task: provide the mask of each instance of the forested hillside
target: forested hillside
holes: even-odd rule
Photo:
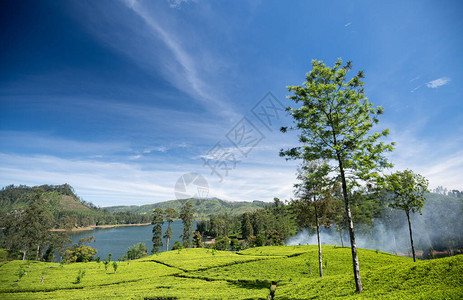
[[[172,208],[179,212],[185,202],[189,201],[194,208],[194,217],[197,219],[202,219],[218,214],[227,214],[231,216],[238,215],[248,212],[251,212],[270,204],[262,201],[244,202],[246,201],[238,202],[230,202],[215,198],[207,199],[198,199],[190,198],[192,199],[172,200],[147,205],[137,206],[119,206],[105,207],[110,212],[129,212],[142,214],[145,213],[150,213],[156,208],[160,208],[164,210],[168,208]]]
[[[43,206],[47,208],[53,217],[53,228],[62,228],[69,229],[94,225],[134,224],[150,222],[150,217],[145,215],[135,214],[127,212],[114,214],[80,198],[69,184],[61,185],[44,185],[32,187],[21,185],[17,186],[11,185],[3,188],[0,192],[0,215],[1,217],[0,226],[4,227],[9,218],[14,211],[19,212],[23,211],[35,200],[39,201]]]

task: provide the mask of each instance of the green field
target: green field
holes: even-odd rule
[[[352,272],[350,248],[323,246],[323,255],[325,259],[324,278],[318,277],[317,246],[276,246],[247,249],[239,253],[216,251],[205,249],[184,249],[180,251],[171,251],[128,262],[119,262],[116,275],[111,264],[106,271],[102,263],[91,262],[85,263],[64,264],[23,261],[0,262],[0,299],[106,299],[110,298],[129,299],[267,299],[272,281],[278,281],[275,299],[312,299],[316,298],[329,299],[364,299],[368,298],[415,299],[463,299],[463,255],[413,263],[412,259],[376,251],[359,249],[359,255],[362,279],[364,290],[363,294],[356,294]],[[76,283],[77,274],[82,270],[86,272],[80,283]],[[18,281],[18,271],[22,268],[28,273]],[[306,262],[310,262],[312,275]]]

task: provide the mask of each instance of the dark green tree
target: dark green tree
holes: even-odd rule
[[[203,248],[202,236],[201,235],[199,231],[195,231],[194,233],[193,240],[193,244],[194,248]]]
[[[313,69],[306,75],[306,81],[300,86],[289,86],[288,90],[294,94],[288,97],[295,102],[296,107],[287,109],[293,118],[295,125],[289,128],[283,126],[280,131],[295,130],[299,131],[299,140],[302,146],[280,151],[280,156],[285,156],[289,159],[303,159],[307,161],[322,159],[330,161],[331,171],[337,174],[341,183],[347,223],[349,229],[355,283],[357,292],[362,292],[362,287],[352,218],[349,197],[349,191],[359,179],[365,181],[376,177],[379,170],[391,166],[384,157],[382,153],[393,150],[393,144],[386,144],[377,141],[382,137],[386,137],[389,133],[387,129],[380,132],[371,133],[372,126],[379,122],[378,116],[384,111],[381,107],[374,107],[364,95],[363,82],[364,72],[360,71],[349,80],[346,73],[353,68],[351,62],[344,64],[339,58],[332,69],[320,61],[312,60]]]
[[[228,250],[229,242],[230,244],[230,239],[226,236],[222,237],[218,237],[216,240],[216,242],[214,248],[217,250],[225,251]]]
[[[162,239],[162,226],[164,222],[164,214],[162,209],[161,208],[158,208],[154,209],[152,214],[153,220],[152,219],[153,231],[152,229],[153,235],[152,240],[153,244],[153,248],[151,252],[153,254],[159,252],[160,248],[163,246]]]
[[[26,258],[27,251],[32,249],[36,250],[36,259],[39,259],[40,251],[48,242],[51,236],[50,229],[53,229],[53,217],[47,204],[43,201],[42,196],[43,190],[36,189],[34,198],[21,216],[21,219],[15,221],[20,223],[14,226],[19,229],[19,239],[23,245],[23,260],[27,259]]]
[[[406,170],[402,172],[399,171],[388,176],[386,175],[387,189],[390,193],[392,201],[389,205],[393,208],[397,208],[402,210],[406,213],[409,229],[410,239],[412,252],[414,261],[416,262],[416,257],[413,239],[411,222],[410,219],[410,213],[419,212],[421,215],[421,211],[426,199],[425,195],[428,191],[428,182],[424,177],[419,174],[416,174],[409,170]]]
[[[177,241],[173,244],[172,249],[173,250],[179,250],[183,249],[183,248],[182,244],[178,241]]]
[[[183,242],[183,247],[186,248],[190,247],[191,245],[190,237],[191,233],[191,229],[193,220],[193,211],[191,202],[187,201],[186,201],[184,205],[182,207],[180,213],[180,218],[182,219],[183,225],[183,233],[181,237]]]
[[[53,232],[52,232],[48,248],[46,252],[44,257],[45,261],[52,262],[54,261],[54,254],[57,250],[60,256],[60,261],[61,261],[65,251],[68,247],[68,246],[72,241],[65,233]]]
[[[166,240],[166,251],[170,250],[169,249],[169,246],[170,240],[172,236],[173,232],[171,226],[171,225],[174,220],[178,215],[178,212],[173,208],[167,208],[164,212],[165,220],[168,224],[168,226],[165,232],[164,237]]]
[[[241,229],[242,237],[243,239],[247,239],[251,236],[253,235],[253,229],[251,221],[248,213],[244,213],[242,216],[241,221]]]

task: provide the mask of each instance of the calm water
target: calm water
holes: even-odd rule
[[[148,255],[152,248],[152,225],[142,226],[119,227],[103,229],[99,228],[93,230],[76,232],[69,233],[73,244],[77,243],[79,239],[88,237],[93,235],[97,241],[87,244],[98,251],[95,257],[100,256],[102,260],[107,258],[109,253],[112,253],[112,260],[116,260],[126,254],[128,248],[140,242],[145,243],[148,249]],[[173,232],[173,234],[169,244],[169,250],[176,241],[181,241],[180,235],[182,234],[183,228],[181,220],[176,220],[171,225]],[[166,242],[163,238],[163,247],[161,247],[161,251],[166,251]],[[168,226],[166,222],[162,227],[163,235]],[[196,222],[193,222],[192,229],[196,229]]]

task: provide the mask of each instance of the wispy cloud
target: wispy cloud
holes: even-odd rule
[[[429,88],[437,88],[443,86],[447,84],[451,81],[451,79],[446,77],[442,77],[431,81],[425,84]]]
[[[126,0],[125,3],[137,16],[141,18],[151,31],[147,33],[160,39],[170,51],[174,59],[174,61],[178,63],[178,67],[172,64],[172,61],[164,61],[164,66],[169,72],[169,78],[177,87],[204,104],[215,107],[221,114],[228,115],[233,115],[231,107],[225,102],[219,99],[224,96],[212,92],[211,88],[203,79],[201,73],[205,73],[205,70],[201,70],[195,58],[193,58],[191,53],[185,50],[184,43],[180,35],[175,32],[172,28],[161,23],[160,19],[140,1],[134,0]],[[177,7],[186,1],[175,1],[174,4]],[[198,40],[196,47],[201,48],[201,44]],[[187,84],[185,86],[185,78]]]
[[[394,163],[394,170],[399,170],[410,169],[425,176],[430,181],[430,188],[434,188],[440,185],[452,189],[463,190],[463,171],[463,153],[461,150],[461,146],[463,139],[457,135],[451,134],[437,138],[428,138],[420,137],[419,132],[427,129],[425,122],[404,130],[391,125],[391,139],[397,143],[396,148],[389,156],[392,163]]]
[[[353,23],[349,22],[347,23],[343,26],[347,27],[351,25]]]
[[[421,85],[419,86],[418,86],[411,90],[410,92],[413,93],[417,90],[423,86]]]
[[[196,1],[192,0],[169,0],[169,4],[171,8],[173,8],[180,9],[182,5],[187,3],[194,2]]]

